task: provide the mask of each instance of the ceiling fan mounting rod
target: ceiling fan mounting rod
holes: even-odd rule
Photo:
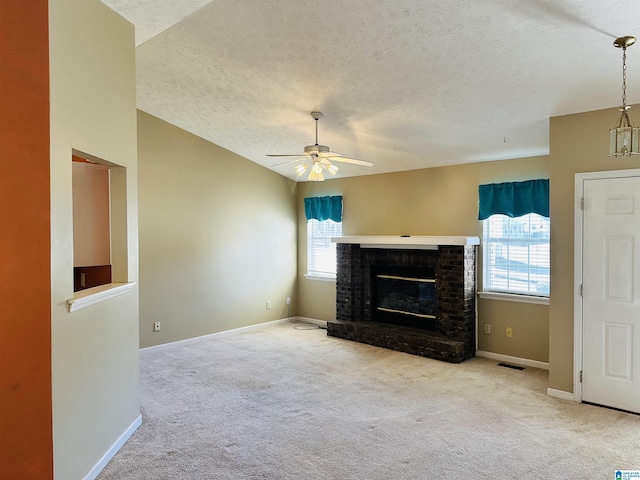
[[[315,140],[315,144],[317,147],[318,143],[318,122],[323,116],[322,112],[317,112],[313,111],[315,112],[311,112],[311,116],[314,118],[315,122],[315,134],[316,132]]]

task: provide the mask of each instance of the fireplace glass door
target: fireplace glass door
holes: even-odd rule
[[[375,279],[376,289],[376,311],[374,316],[377,320],[388,323],[392,323],[433,330],[436,317],[436,283],[434,278],[424,278],[409,276],[378,274]]]

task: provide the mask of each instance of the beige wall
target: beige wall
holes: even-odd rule
[[[477,218],[479,184],[532,179],[549,177],[549,157],[532,158],[471,164],[317,182],[300,183],[298,189],[298,241],[299,315],[326,320],[335,318],[335,283],[304,279],[306,271],[306,232],[303,199],[310,196],[344,195],[343,235],[454,235],[481,236],[482,224]],[[548,306],[483,299],[479,303],[479,324],[492,323],[492,335],[478,334],[479,349],[546,362],[548,357]],[[504,326],[513,327],[513,339],[504,335]]]
[[[73,295],[73,274],[72,151],[77,150],[126,167],[126,192],[119,196],[126,204],[126,220],[115,225],[115,237],[125,237],[128,247],[125,275],[129,281],[137,281],[138,257],[137,240],[137,160],[134,27],[97,0],[58,0],[49,2],[51,157],[51,254],[53,422],[55,479],[82,479],[139,416],[138,349],[138,290],[72,313],[68,312],[66,303]]]
[[[581,172],[600,171],[637,168],[640,164],[637,158],[608,158],[608,130],[616,124],[619,114],[617,108],[552,118],[550,122],[550,180],[551,250],[551,270],[552,274],[550,314],[550,388],[569,392],[573,392],[573,384],[574,262],[575,174]],[[636,106],[630,110],[630,116],[635,125],[640,119],[640,109]]]
[[[295,183],[224,149],[143,112],[138,112],[139,147],[140,239],[140,344],[145,347],[288,317],[285,297],[296,297],[296,236]],[[161,330],[153,333],[153,324],[161,321]],[[272,310],[266,310],[266,301],[272,301]]]

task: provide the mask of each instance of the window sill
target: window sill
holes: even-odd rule
[[[327,276],[319,275],[313,275],[308,274],[303,276],[308,280],[318,281],[331,282],[336,282],[336,276],[332,276],[328,275]]]
[[[127,283],[112,283],[91,288],[74,293],[73,297],[67,301],[69,312],[73,312],[107,300],[127,293],[131,291],[136,282],[131,282]]]
[[[534,304],[549,305],[549,297],[543,297],[527,295],[513,294],[493,292],[478,292],[478,297],[484,299],[507,301]]]

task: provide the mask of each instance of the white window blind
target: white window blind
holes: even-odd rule
[[[342,236],[342,223],[329,220],[320,221],[312,219],[307,222],[307,274],[310,276],[331,277],[335,277],[336,273],[336,244],[331,242],[331,237],[338,237]]]
[[[548,297],[550,289],[550,223],[549,218],[533,213],[524,216],[513,218],[503,215],[493,215],[483,221],[483,254],[484,291],[522,294]]]

